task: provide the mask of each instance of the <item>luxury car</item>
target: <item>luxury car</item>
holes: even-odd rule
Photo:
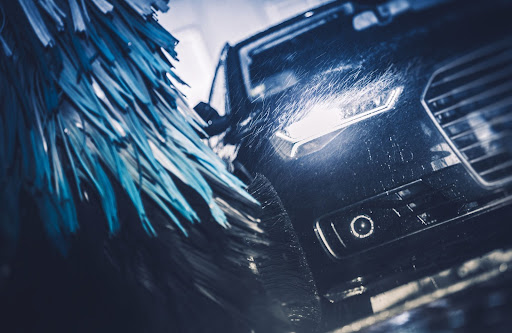
[[[306,262],[291,268],[302,272],[310,290],[303,293],[320,315],[311,319],[298,313],[293,320],[326,329],[345,324],[433,291],[452,286],[469,277],[459,269],[475,258],[487,258],[489,251],[505,251],[512,243],[512,36],[512,5],[510,1],[423,1],[393,0],[385,2],[333,2],[300,15],[232,46],[227,44],[220,57],[208,103],[200,103],[196,109],[208,125],[205,129],[213,146],[233,167],[235,173],[245,182],[264,181],[275,190],[290,220],[297,245]]]

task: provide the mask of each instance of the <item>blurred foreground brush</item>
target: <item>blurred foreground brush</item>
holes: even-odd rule
[[[247,259],[259,257],[267,246],[255,216],[259,208],[255,200],[245,192],[243,184],[227,172],[222,161],[202,143],[202,121],[189,107],[173,82],[182,82],[172,71],[171,59],[176,59],[176,40],[157,23],[154,10],[167,10],[167,0],[14,0],[0,2],[0,212],[0,307],[2,329],[14,325],[16,331],[131,331],[138,332],[171,331],[243,331],[269,324],[269,310],[262,300],[260,286],[251,277]]]

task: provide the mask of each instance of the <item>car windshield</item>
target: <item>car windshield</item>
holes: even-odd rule
[[[310,77],[321,69],[334,66],[336,62],[335,50],[341,49],[339,34],[341,30],[347,28],[342,26],[347,20],[339,20],[340,15],[350,12],[351,8],[345,6],[332,9],[316,16],[311,11],[303,15],[307,18],[289,27],[282,29],[275,33],[267,35],[241,48],[240,53],[241,62],[245,85],[249,98],[253,101],[279,93]]]

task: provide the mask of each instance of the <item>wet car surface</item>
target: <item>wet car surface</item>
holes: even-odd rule
[[[249,183],[256,174],[261,174],[272,184],[289,216],[312,275],[323,316],[322,325],[329,329],[387,308],[376,303],[379,296],[394,288],[446,269],[497,248],[507,248],[511,243],[509,222],[512,216],[512,142],[511,138],[512,58],[511,24],[507,24],[511,13],[510,2],[496,1],[491,3],[446,1],[391,1],[375,6],[337,2],[307,13],[223,50],[209,104],[218,111],[227,126],[215,140],[218,152],[228,151],[237,175]],[[216,97],[227,91],[227,100]]]

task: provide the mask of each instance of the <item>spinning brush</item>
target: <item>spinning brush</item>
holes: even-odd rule
[[[176,40],[157,23],[154,10],[167,11],[167,0],[13,0],[0,3],[0,209],[0,296],[1,330],[12,331],[91,332],[105,331],[164,332],[177,331],[237,331],[283,329],[278,318],[282,311],[264,296],[263,288],[249,268],[248,261],[264,257],[268,243],[259,227],[260,206],[245,190],[241,182],[226,171],[224,164],[203,142],[202,120],[190,109],[173,81],[182,82],[174,73],[170,59],[176,59]]]

